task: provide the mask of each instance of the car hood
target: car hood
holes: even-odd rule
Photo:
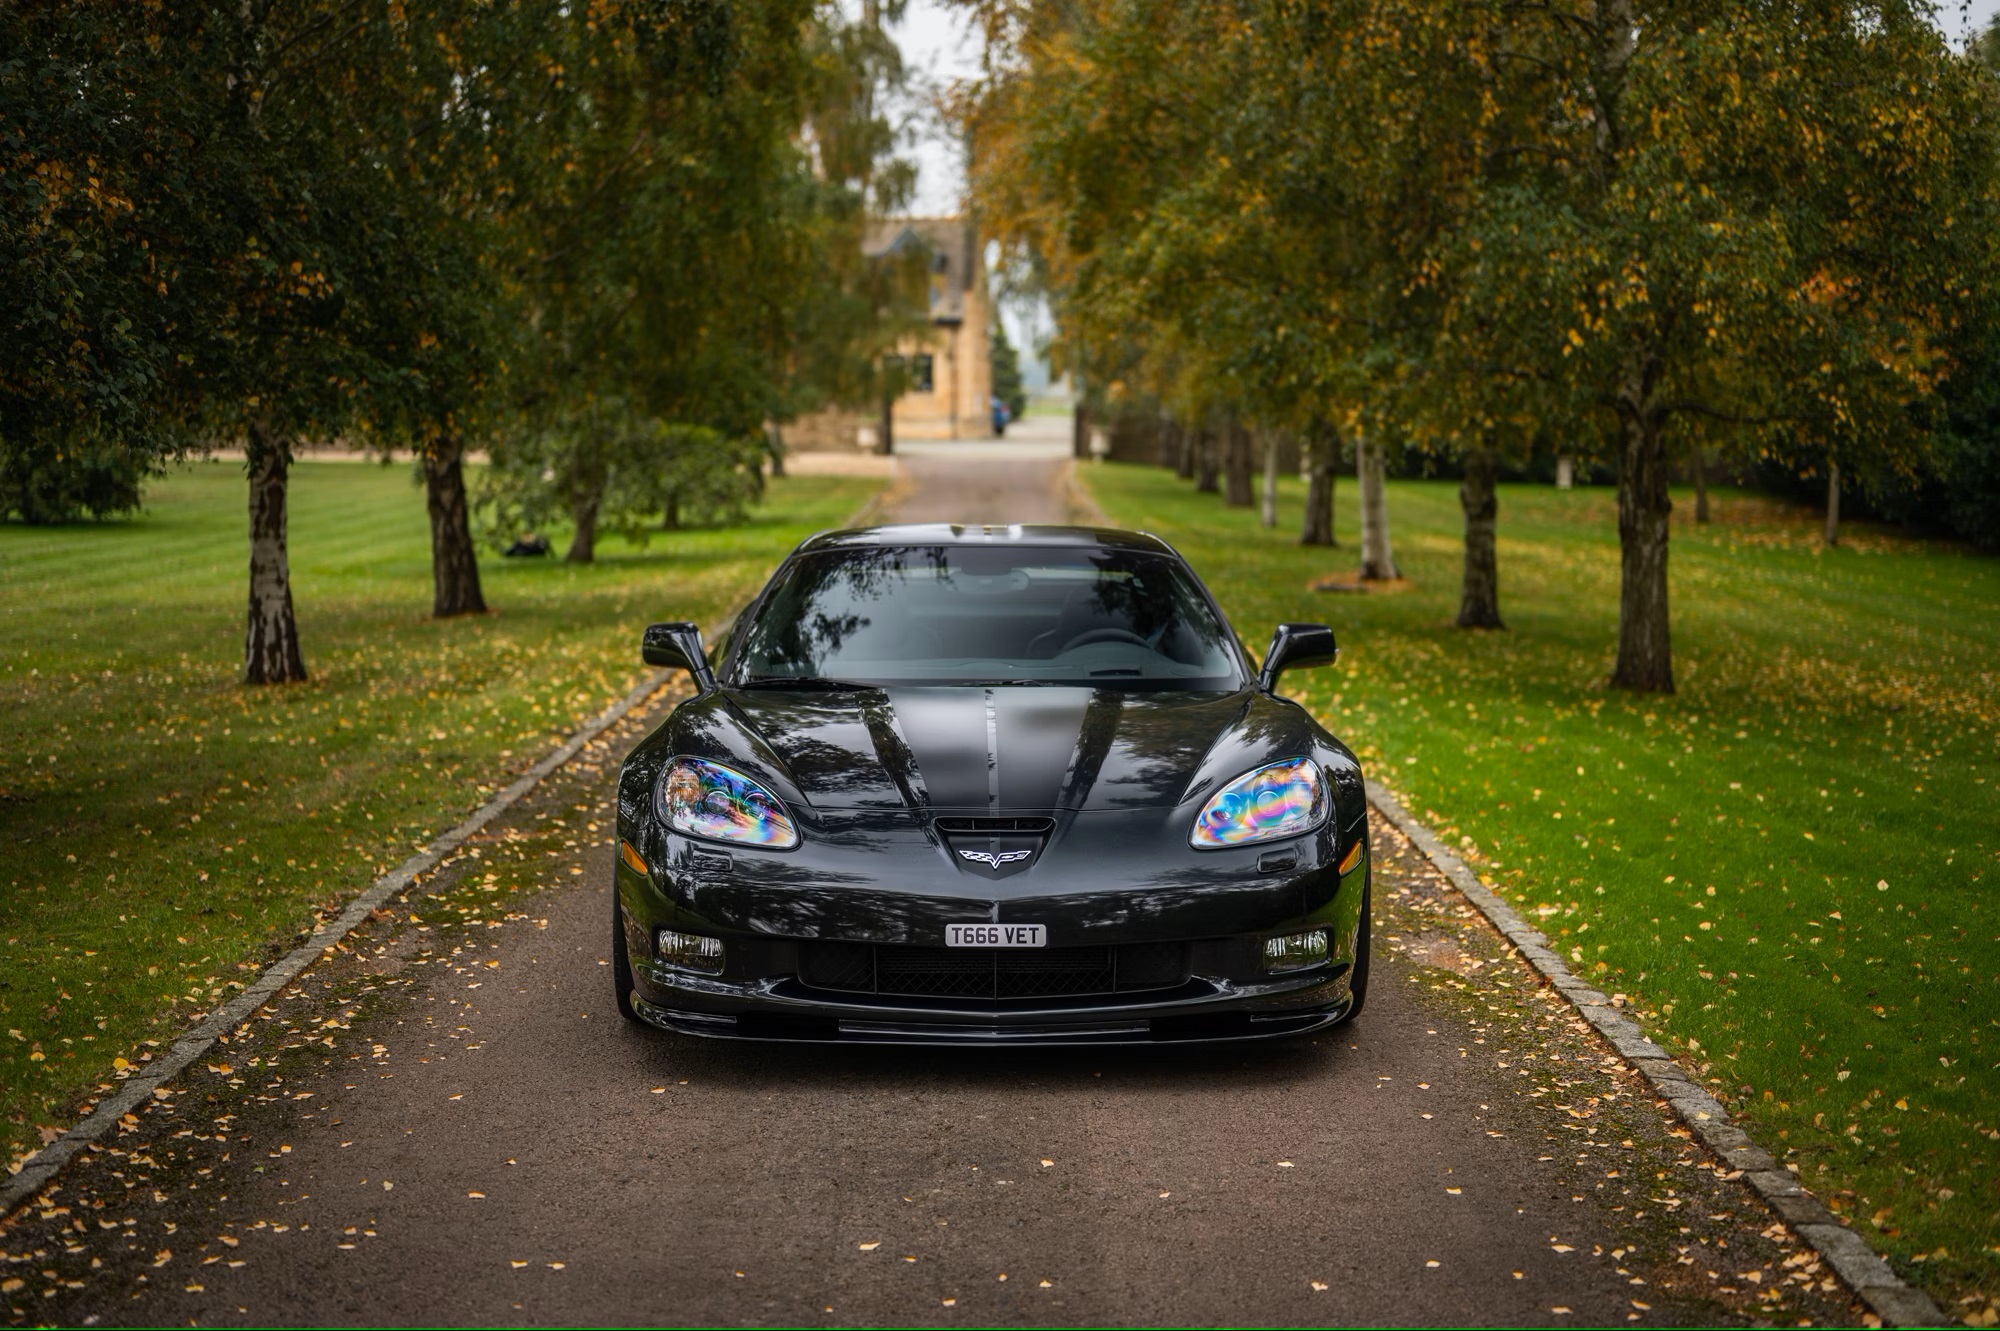
[[[1249,689],[1225,693],[1151,692],[1065,687],[887,687],[843,693],[717,690],[687,702],[655,738],[660,759],[669,751],[713,758],[775,782],[778,794],[822,810],[949,810],[997,814],[1173,807],[1195,799],[1262,762],[1309,753],[1351,768],[1352,756],[1333,750],[1304,711],[1291,702]]]

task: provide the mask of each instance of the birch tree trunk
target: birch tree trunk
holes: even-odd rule
[[[1334,510],[1338,438],[1329,431],[1318,431],[1307,439],[1308,486],[1300,540],[1300,544],[1308,546],[1338,546],[1334,526]]]
[[[1214,493],[1218,491],[1217,447],[1214,432],[1205,427],[1196,432],[1195,447],[1195,468],[1196,490],[1201,493]]]
[[[1356,439],[1357,475],[1361,497],[1362,555],[1361,578],[1365,581],[1397,579],[1400,575],[1393,556],[1386,504],[1386,461],[1380,443],[1363,434]]]
[[[781,425],[775,420],[770,423],[768,431],[768,448],[771,461],[771,477],[782,478],[786,476],[786,448]]]
[[[1261,524],[1267,528],[1275,528],[1277,524],[1277,500],[1279,437],[1275,431],[1264,431],[1263,436],[1263,467],[1260,510]]]
[[[463,473],[463,440],[454,434],[437,442],[422,458],[431,531],[434,595],[433,616],[441,618],[486,611],[469,519],[469,505]]]
[[[1621,599],[1617,658],[1611,684],[1636,692],[1674,692],[1668,607],[1668,545],[1671,502],[1668,490],[1662,420],[1642,392],[1626,397],[1618,487],[1621,564]]]
[[[1499,611],[1496,542],[1497,496],[1496,492],[1497,456],[1493,448],[1484,446],[1468,451],[1464,459],[1465,474],[1459,495],[1465,521],[1462,596],[1457,625],[1464,628],[1505,628]]]
[[[250,551],[249,601],[245,651],[245,683],[265,685],[306,679],[290,588],[288,552],[288,474],[290,458],[290,441],[278,438],[262,423],[252,422],[248,432]]]
[[[1253,502],[1253,471],[1252,442],[1248,431],[1239,420],[1231,419],[1224,430],[1224,503],[1231,507],[1249,507]]]

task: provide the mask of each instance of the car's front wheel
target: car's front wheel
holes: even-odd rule
[[[1355,950],[1355,958],[1350,974],[1349,986],[1353,1001],[1345,1019],[1350,1022],[1361,1014],[1368,985],[1370,964],[1371,908],[1371,889],[1372,865],[1368,877],[1365,881],[1361,902],[1360,923]]]
[[[621,906],[614,889],[612,905],[611,970],[615,988],[615,1003],[619,1014],[627,1020],[636,1023],[641,1021],[632,1005],[634,982]]]

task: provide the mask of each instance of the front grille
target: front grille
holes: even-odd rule
[[[801,945],[800,981],[810,987],[846,992],[913,997],[988,1000],[1023,1000],[1109,994],[1175,987],[1187,981],[1189,972],[1187,945],[1178,943],[1035,949],[964,949],[820,942]]]

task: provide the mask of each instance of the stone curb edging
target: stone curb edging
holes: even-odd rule
[[[1431,861],[1513,946],[1534,970],[1546,978],[1646,1081],[1709,1149],[1735,1170],[1766,1205],[1814,1251],[1885,1326],[1949,1326],[1949,1319],[1929,1295],[1902,1280],[1864,1238],[1845,1226],[1786,1169],[1747,1135],[1714,1097],[1688,1076],[1668,1051],[1651,1040],[1633,1020],[1614,1007],[1607,996],[1573,973],[1545,937],[1480,881],[1477,875],[1387,789],[1370,780],[1366,785],[1369,802]]]
[[[383,904],[400,894],[605,732],[665,686],[672,679],[669,670],[654,670],[624,696],[586,724],[467,818],[372,884],[333,919],[322,923],[312,936],[269,967],[251,985],[177,1038],[168,1052],[132,1075],[62,1136],[26,1159],[17,1172],[0,1183],[0,1220],[30,1200],[81,1150],[105,1136],[118,1122],[215,1045],[217,1039],[246,1021],[318,958],[339,943]]]

